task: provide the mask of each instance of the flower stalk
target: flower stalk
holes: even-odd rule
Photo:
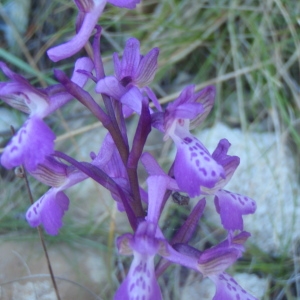
[[[106,75],[100,51],[101,28],[97,23],[107,3],[126,9],[134,9],[141,0],[74,0],[78,10],[76,33],[72,39],[47,51],[49,58],[55,62],[72,56],[84,47],[94,32],[91,57],[81,57],[74,64],[74,71],[71,79],[60,69],[54,69],[54,74],[59,83],[42,89],[33,86],[23,77],[15,73],[4,63],[0,61],[0,68],[9,81],[0,83],[0,98],[7,104],[28,114],[28,119],[6,147],[1,157],[1,164],[8,169],[22,166],[39,181],[49,186],[49,190],[39,199],[31,204],[25,216],[31,227],[43,227],[47,234],[57,235],[63,225],[63,217],[73,205],[65,190],[90,178],[109,191],[118,210],[126,215],[132,231],[123,233],[117,238],[116,243],[119,254],[133,256],[132,262],[125,279],[116,291],[114,299],[142,299],[147,300],[162,299],[162,293],[157,279],[172,264],[178,264],[186,268],[191,269],[212,280],[217,288],[213,300],[236,299],[257,299],[237,284],[226,270],[240,258],[245,250],[244,244],[251,235],[244,230],[243,218],[257,210],[255,201],[247,197],[224,189],[240,163],[239,157],[228,154],[230,143],[225,137],[219,141],[215,150],[211,154],[199,139],[193,135],[192,130],[202,124],[212,109],[216,92],[212,85],[196,92],[194,84],[185,87],[177,98],[165,107],[161,106],[151,86],[158,64],[159,49],[155,47],[145,55],[140,53],[140,42],[132,37],[126,41],[123,53],[113,53],[114,74]],[[55,134],[43,119],[70,101],[78,101],[100,121],[107,132],[97,154],[90,152],[90,160],[81,162],[65,153],[55,150]],[[226,238],[210,248],[198,249],[191,242],[204,215],[206,204],[209,200],[207,196],[213,196],[216,214],[220,216],[223,231]],[[172,195],[187,200],[195,197],[196,204],[185,220],[180,220],[181,226],[172,238],[166,238],[160,217]],[[144,149],[150,134],[155,129],[164,134],[163,140],[172,139],[177,153],[167,174],[157,160]],[[128,137],[127,120],[133,113],[139,117],[132,140]],[[142,185],[138,168],[141,162],[147,174],[147,189]],[[93,85],[96,97],[86,87],[87,81]]]

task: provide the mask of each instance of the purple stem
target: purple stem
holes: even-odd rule
[[[151,118],[149,110],[148,101],[144,98],[142,102],[142,107],[141,114],[133,141],[131,150],[128,158],[127,167],[127,172],[129,179],[130,184],[133,195],[134,202],[134,206],[133,208],[137,216],[144,217],[144,212],[141,203],[139,188],[139,184],[138,180],[137,171],[138,162],[141,156],[145,144],[148,136],[151,131]]]

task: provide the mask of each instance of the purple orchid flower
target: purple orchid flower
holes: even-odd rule
[[[129,272],[126,278],[117,291],[114,299],[134,299],[138,296],[145,300],[156,299],[162,299],[161,292],[155,276],[154,263],[154,256],[164,248],[166,242],[164,238],[156,237],[157,227],[160,214],[160,209],[163,199],[164,193],[168,186],[170,180],[167,176],[161,175],[151,176],[147,179],[148,185],[148,211],[147,220],[140,223],[135,234],[125,234],[117,239],[117,244],[120,254],[129,255],[133,254],[134,256]]]
[[[231,241],[228,239],[211,248],[201,252],[186,244],[182,244],[174,245],[174,248],[179,252],[169,251],[169,256],[164,257],[174,262],[180,258],[179,263],[198,271],[205,277],[207,277],[215,283],[216,287],[216,291],[213,300],[236,299],[245,300],[257,300],[255,297],[247,292],[229,275],[224,271],[231,265],[241,256],[244,249],[244,244],[251,235],[247,232],[242,232],[234,237]],[[191,258],[192,257],[196,258],[196,266],[190,266]],[[182,258],[178,253],[181,255],[186,256],[187,259]],[[187,260],[190,262],[186,264]]]
[[[115,72],[115,76],[108,76],[98,81],[96,88],[96,92],[108,95],[115,99],[120,100],[130,110],[124,115],[129,115],[132,110],[140,114],[141,108],[141,102],[143,97],[142,92],[146,94],[151,99],[158,110],[161,111],[161,107],[154,93],[147,85],[151,83],[154,77],[157,67],[157,60],[159,53],[159,48],[154,48],[151,50],[144,56],[140,54],[140,44],[138,40],[134,38],[129,38],[126,43],[122,59],[120,60],[117,53],[114,53],[113,57]]]
[[[154,263],[154,258],[158,251],[164,241],[159,239],[155,238],[156,227],[153,223],[147,222],[142,222],[134,235],[126,234],[120,237],[117,241],[119,251],[121,254],[128,255],[133,254],[134,256],[131,266],[126,278],[117,291],[114,298],[116,300],[122,299],[127,300],[135,299],[138,297],[145,300],[155,299],[159,300],[162,299],[161,292],[155,276]]]
[[[222,166],[216,162],[205,147],[200,141],[190,134],[190,124],[197,125],[202,122],[205,117],[211,109],[214,99],[215,91],[213,87],[208,87],[202,91],[194,94],[194,86],[188,86],[173,103],[168,105],[165,114],[164,121],[165,139],[171,137],[175,143],[177,148],[177,152],[174,164],[174,175],[179,187],[182,191],[187,192],[192,198],[201,194],[201,187],[211,188],[219,181],[220,177],[224,177],[224,171]],[[202,113],[204,117],[200,117]]]
[[[0,67],[4,73],[11,81],[0,83],[0,96],[3,101],[15,108],[29,114],[28,119],[11,140],[5,149],[1,157],[1,164],[5,167],[9,169],[17,166],[23,164],[28,171],[33,171],[39,163],[43,162],[44,158],[52,153],[54,149],[54,145],[55,135],[48,126],[42,119],[69,101],[74,98],[60,85],[51,86],[45,89],[38,89],[34,87],[23,77],[10,70],[5,64],[1,62]],[[88,58],[82,58],[77,60],[72,78],[72,81],[83,87],[88,79],[87,75],[77,72],[82,69],[88,71],[93,70],[93,62]]]
[[[134,9],[141,0],[107,0],[73,0],[79,9],[79,13],[77,21],[77,33],[71,40],[66,43],[60,45],[49,49],[47,53],[50,59],[55,62],[69,57],[73,55],[82,49],[87,42],[92,33],[92,32],[96,25],[100,16],[102,13],[107,2],[112,4],[123,8]]]
[[[26,214],[26,218],[31,227],[36,227],[42,224],[49,235],[57,235],[63,224],[62,219],[69,206],[69,199],[63,191],[64,190],[88,178],[88,176],[80,171],[79,171],[72,166],[68,166],[51,157],[47,157],[42,164],[38,164],[37,168],[32,172],[30,172],[36,179],[48,185],[53,186],[43,196],[29,207]]]

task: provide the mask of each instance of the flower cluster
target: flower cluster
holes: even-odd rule
[[[119,210],[125,213],[132,228],[132,233],[125,233],[117,239],[117,247],[120,254],[133,256],[133,260],[125,280],[121,284],[115,295],[115,299],[162,299],[157,279],[171,263],[178,264],[194,270],[211,279],[216,285],[215,299],[256,299],[244,290],[226,271],[244,252],[244,244],[250,235],[243,227],[243,215],[255,213],[256,205],[252,199],[224,189],[239,165],[239,157],[228,154],[230,144],[227,139],[220,140],[213,154],[190,132],[204,121],[214,105],[215,89],[212,85],[200,91],[196,91],[193,85],[187,86],[176,100],[162,108],[153,90],[149,87],[156,73],[159,48],[154,48],[145,55],[141,55],[139,40],[130,37],[125,44],[123,55],[114,53],[113,58],[115,75],[105,76],[100,50],[101,27],[96,24],[107,2],[123,8],[134,9],[139,0],[74,0],[79,11],[76,26],[76,35],[68,42],[48,50],[47,54],[51,60],[57,61],[70,57],[81,49],[94,32],[93,57],[82,57],[75,62],[73,75],[70,79],[62,70],[55,70],[54,73],[59,83],[42,89],[34,87],[23,77],[15,73],[4,63],[0,63],[2,71],[9,81],[0,83],[0,97],[7,104],[28,114],[28,119],[13,137],[1,156],[1,164],[8,169],[22,165],[34,178],[51,187],[47,193],[34,203],[27,211],[26,218],[29,224],[34,227],[42,225],[48,234],[57,235],[62,226],[64,214],[68,210],[70,201],[64,190],[90,177],[109,190]],[[107,134],[97,154],[91,152],[90,161],[80,162],[64,153],[55,151],[55,135],[43,119],[68,102],[77,100],[92,112],[107,130]],[[198,249],[189,244],[205,208],[207,195],[213,195],[215,207],[227,236],[225,240],[209,249]],[[172,239],[168,241],[159,225],[160,216],[171,193],[182,193],[197,199],[197,203]],[[162,131],[165,140],[171,138],[177,149],[176,156],[170,169],[167,174],[152,155],[143,150],[148,136],[152,129]],[[126,118],[133,114],[137,114],[139,119],[132,143],[129,142],[126,126]],[[148,173],[147,184],[147,192],[141,188],[136,167],[140,161]],[[103,105],[99,105],[85,87],[87,81],[94,83],[95,92],[102,95]],[[162,256],[164,264],[155,264],[155,256]]]

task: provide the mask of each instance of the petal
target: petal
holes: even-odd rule
[[[69,57],[81,50],[87,42],[94,28],[97,23],[98,19],[102,12],[105,6],[106,1],[102,0],[98,4],[94,6],[93,10],[85,14],[84,19],[79,31],[71,40],[66,43],[60,45],[49,49],[47,53],[50,59],[55,62]]]
[[[128,90],[120,99],[121,103],[125,105],[135,112],[140,115],[141,113],[142,106],[143,96],[138,88],[133,86],[133,87]]]
[[[122,96],[126,93],[126,90],[119,82],[114,76],[108,76],[98,81],[95,89],[97,93],[102,93],[107,95],[117,100],[120,100]]]
[[[152,127],[156,128],[158,130],[163,133],[165,132],[164,121],[164,113],[162,112],[155,112],[151,114]]]
[[[191,121],[190,126],[190,130],[191,130],[197,127],[205,120],[207,116],[210,112],[214,104],[216,90],[214,86],[207,86],[207,87],[203,89],[199,92],[196,95],[196,103],[200,103],[203,107],[204,110],[201,114],[197,115],[197,117],[192,120]]]
[[[160,104],[154,92],[149,87],[145,86],[143,89],[146,93],[149,99],[151,99],[151,100],[158,111],[162,112],[162,109]]]
[[[67,196],[62,192],[54,188],[52,188],[42,197],[31,206],[28,210],[26,214],[26,218],[28,222],[32,227],[36,227],[42,224],[49,235],[57,235],[59,231],[63,224],[62,219],[66,210],[68,210],[69,200]]]
[[[198,260],[198,267],[199,271],[204,275],[202,276],[208,276],[208,277],[219,274],[223,272],[235,262],[241,255],[240,249],[223,247],[216,247],[207,250],[203,252]]]
[[[159,49],[158,48],[154,48],[146,54],[141,60],[135,74],[134,73],[133,81],[140,87],[146,86],[147,85],[152,82],[153,79],[155,75],[155,73],[157,69],[157,61],[159,53]]]
[[[0,83],[0,95],[1,99],[11,106],[26,113],[31,113],[31,115],[39,116],[40,118],[44,117],[45,111],[47,109],[49,100],[47,95],[42,91],[32,86],[26,79],[10,70],[5,63],[0,62],[0,67],[5,75],[11,79],[11,82]]]
[[[68,169],[69,167],[51,156],[47,156],[43,162],[43,163],[37,165],[37,168],[29,173],[36,178],[36,179],[45,184],[54,187],[60,187],[66,182],[68,174]]]
[[[225,174],[224,178],[221,178],[211,190],[205,190],[206,193],[210,194],[214,194],[219,190],[223,188],[230,180],[238,166],[240,162],[240,160],[238,156],[231,156],[227,154],[227,152],[231,144],[229,143],[227,139],[222,139],[213,153],[212,156],[213,159],[224,168],[224,172]]]
[[[166,110],[165,123],[165,127],[167,131],[175,119],[181,118],[181,114],[180,110],[184,111],[184,107],[189,104],[193,104],[194,105],[189,107],[185,110],[191,112],[184,117],[190,120],[190,129],[192,129],[199,125],[206,117],[210,111],[214,103],[215,89],[212,85],[206,88],[195,94],[195,85],[189,85],[183,90],[179,96],[174,102],[169,104]],[[196,112],[190,109],[193,107],[199,107]]]
[[[141,0],[109,0],[107,1],[113,5],[123,8],[134,9],[138,3],[140,3]]]
[[[161,176],[168,176],[168,189],[172,190],[179,191],[179,188],[175,180],[167,175],[157,162],[153,156],[149,153],[148,152],[144,152],[141,157],[141,161],[147,172],[150,176],[158,175]]]
[[[90,12],[94,7],[94,0],[74,0],[75,3],[78,8],[81,12]]]
[[[126,233],[121,236],[117,238],[116,242],[118,250],[119,253],[123,255],[132,255],[133,253],[133,252],[130,246],[130,242],[132,241],[133,237],[134,236],[130,233]]]
[[[203,108],[201,104],[197,103],[187,103],[177,106],[176,111],[174,111],[173,117],[176,119],[192,119],[196,117],[203,112]]]
[[[102,145],[99,152],[95,158],[93,159],[92,164],[100,168],[102,168],[106,166],[108,164],[112,157],[114,150],[115,152],[116,147],[110,134],[108,133],[105,137],[103,141]]]
[[[242,215],[254,213],[256,209],[256,205],[255,201],[250,198],[224,190],[221,190],[216,193],[215,202],[216,210],[220,215],[223,227],[227,230],[243,230],[243,222]]]
[[[167,176],[167,175],[155,159],[150,153],[146,152],[144,152],[141,157],[141,161],[146,170],[149,175],[158,175]]]
[[[115,71],[116,76],[120,82],[124,81],[124,86],[126,85],[127,81],[131,81],[138,67],[140,60],[140,44],[138,40],[134,38],[131,38],[127,40],[124,51],[121,63],[121,68],[119,65],[118,67]]]
[[[27,98],[24,93],[19,92],[24,90],[23,86],[17,83],[13,82],[8,82],[6,83],[0,83],[0,96],[3,101],[12,107],[17,109],[25,113],[30,114],[31,111],[28,105],[26,104]]]
[[[28,119],[6,147],[1,157],[1,163],[5,168],[10,169],[19,165],[24,164],[25,168],[31,171],[35,170],[38,164],[44,161],[45,157],[53,153],[54,149],[54,145],[55,135],[52,131],[41,119],[32,117],[33,118]]]
[[[216,162],[210,155],[208,151],[201,142],[187,132],[181,132],[180,135],[172,134],[171,136],[177,147],[177,152],[174,164],[174,175],[179,187],[182,191],[186,192],[192,197],[199,195],[201,186],[211,188],[218,182],[219,178],[224,176],[224,172],[223,167]]]
[[[210,278],[216,285],[216,292],[214,296],[213,300],[225,300],[229,299],[248,300],[258,300],[254,296],[246,292],[231,276],[226,273],[223,273],[218,275],[210,276]]]
[[[114,178],[127,178],[127,173],[125,168],[118,150],[110,134],[107,134],[103,142],[100,150],[98,154],[94,160],[93,160],[92,164],[97,166],[103,170],[107,174],[111,177]]]
[[[79,71],[83,70],[87,72],[91,72],[93,70],[94,66],[94,64],[90,58],[86,57],[83,57],[76,60],[73,74],[71,78],[71,82],[72,81],[81,87],[84,87],[88,79],[88,76],[85,74],[78,72]]]
[[[153,176],[149,176],[147,180],[148,188],[148,206],[147,221],[153,223],[157,226],[161,211],[161,207],[164,197],[166,190],[170,180],[168,176],[164,175],[157,175]]]
[[[154,266],[154,256],[141,255],[141,254],[135,252],[133,260],[128,274],[126,278],[121,285],[117,291],[114,298],[116,300],[132,300],[136,299],[151,300],[158,300],[162,299],[161,291],[156,279],[155,275]]]

